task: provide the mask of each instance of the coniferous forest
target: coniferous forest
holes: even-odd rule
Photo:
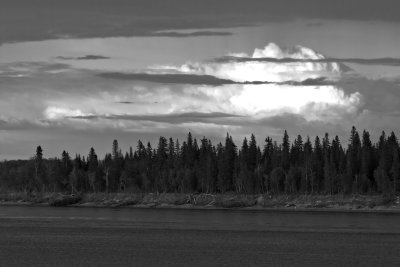
[[[123,154],[117,140],[113,140],[111,153],[107,153],[102,159],[97,156],[94,148],[89,149],[88,155],[76,155],[72,157],[68,152],[63,151],[60,158],[44,158],[42,148],[38,146],[35,155],[29,160],[20,160],[4,161],[0,163],[0,185],[3,190],[30,192],[54,192],[75,193],[98,192],[167,192],[190,193],[220,193],[231,192],[247,194],[379,194],[386,196],[397,194],[400,190],[400,152],[398,140],[393,132],[387,136],[383,131],[377,143],[372,143],[368,132],[364,130],[361,134],[353,127],[345,148],[338,137],[331,138],[328,134],[321,138],[317,136],[314,140],[306,139],[299,135],[291,142],[286,130],[280,143],[267,137],[262,144],[258,144],[253,134],[248,141],[246,137],[241,144],[236,144],[228,133],[224,143],[214,144],[204,137],[200,140],[194,139],[190,132],[184,142],[161,137],[154,148],[150,143],[144,144],[139,140],[136,147]]]

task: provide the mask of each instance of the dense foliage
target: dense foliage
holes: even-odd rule
[[[135,150],[131,148],[124,156],[121,152],[117,140],[113,141],[111,153],[100,160],[92,147],[87,157],[78,155],[72,160],[69,154],[63,150],[60,158],[45,159],[40,145],[31,160],[5,161],[0,164],[0,185],[2,189],[32,192],[38,191],[85,192],[117,192],[121,191],[140,192],[204,192],[208,193],[233,191],[239,193],[257,194],[262,193],[284,193],[288,194],[305,193],[323,193],[327,194],[348,193],[381,193],[386,196],[400,192],[400,179],[399,143],[393,131],[388,138],[383,131],[377,144],[372,143],[368,132],[364,130],[361,137],[353,126],[347,148],[343,148],[337,136],[331,140],[327,133],[321,140],[318,136],[312,142],[308,137],[305,141],[299,134],[292,144],[286,131],[280,144],[267,137],[261,149],[252,134],[249,141],[245,138],[239,149],[228,134],[224,144],[220,143],[215,146],[205,137],[198,142],[189,132],[186,141],[181,144],[176,140],[160,137],[156,148],[152,148],[151,143],[144,144],[139,140]]]

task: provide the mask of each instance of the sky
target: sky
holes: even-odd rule
[[[59,156],[64,149],[73,154],[87,155],[90,147],[94,147],[99,155],[111,151],[112,141],[117,138],[123,151],[136,146],[138,139],[156,146],[159,136],[185,139],[189,131],[197,138],[207,137],[216,143],[224,140],[227,133],[231,134],[239,147],[244,137],[254,133],[261,147],[267,135],[280,142],[285,129],[293,140],[298,135],[314,137],[328,132],[332,138],[337,134],[346,145],[352,125],[360,131],[367,129],[376,141],[382,130],[400,135],[400,32],[399,1],[340,0],[334,1],[307,0],[301,1],[279,0],[170,0],[166,1],[150,0],[76,0],[66,1],[44,0],[2,0],[0,11],[0,160],[32,157],[38,144],[43,147],[45,157]]]

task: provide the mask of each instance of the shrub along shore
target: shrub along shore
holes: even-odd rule
[[[153,193],[144,194],[140,193],[136,194],[132,193],[88,193],[81,195],[65,195],[58,193],[41,193],[31,194],[19,192],[21,193],[0,193],[0,205],[49,206],[97,207],[111,207],[156,208],[227,208],[256,209],[266,209],[313,210],[317,209],[330,210],[356,210],[377,211],[381,210],[388,211],[400,211],[400,197],[384,197],[380,195],[266,195],[250,195],[230,193],[222,194],[193,194],[163,193],[159,194]]]

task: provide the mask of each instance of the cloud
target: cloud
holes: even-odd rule
[[[19,130],[32,129],[35,125],[35,124],[27,120],[23,119],[17,119],[10,118],[6,119],[0,119],[0,130]]]
[[[359,91],[347,93],[336,83],[341,79],[343,74],[342,67],[337,63],[321,63],[299,62],[303,60],[324,60],[325,56],[309,48],[298,46],[288,49],[281,48],[274,43],[270,43],[262,49],[255,49],[251,57],[255,59],[267,57],[277,60],[291,58],[294,62],[215,62],[205,62],[189,63],[178,67],[160,66],[158,71],[182,72],[183,74],[167,74],[168,79],[195,77],[198,79],[202,77],[214,77],[224,81],[215,88],[204,86],[195,88],[196,94],[204,96],[204,100],[210,103],[199,104],[199,100],[193,99],[198,106],[191,106],[202,110],[213,107],[215,111],[219,111],[250,116],[274,116],[283,112],[287,112],[295,114],[300,114],[307,120],[336,120],[347,114],[357,114],[364,104],[362,95]],[[152,81],[165,82],[161,77],[165,76],[145,74],[147,80],[150,76]],[[187,97],[192,94],[192,90],[186,90],[183,95]],[[249,56],[242,53],[240,55]]]
[[[325,77],[319,77],[314,79],[310,78],[304,80],[299,82],[293,81],[289,81],[281,83],[279,84],[284,84],[298,86],[317,86],[328,85],[332,85],[336,83],[337,82],[327,80],[327,78]]]
[[[63,124],[58,121],[54,121],[42,119],[27,119],[11,117],[3,117],[1,118],[0,119],[0,130],[5,131],[26,131],[30,130],[47,129],[52,128],[59,127]]]
[[[333,135],[346,136],[352,125],[350,121],[342,122],[341,123],[335,122],[316,120],[306,120],[302,115],[290,113],[283,113],[277,115],[256,120],[251,123],[254,125],[263,125],[275,130],[271,132],[278,133],[278,137],[283,136],[283,131],[286,129],[292,138],[298,134],[302,134],[304,139],[306,135],[311,135],[313,136],[318,135],[322,135],[327,132],[332,136]]]
[[[363,96],[365,104],[365,108],[371,111],[384,115],[400,110],[400,86],[394,82],[388,81],[384,79],[374,79],[374,80],[363,77],[346,77],[341,80],[338,84],[344,91],[350,94],[357,92],[361,92]]]
[[[156,101],[116,101],[116,103],[128,105],[133,104],[157,104],[160,102]]]
[[[181,84],[204,85],[213,85],[234,84],[235,82],[231,80],[217,78],[213,76],[209,75],[183,74],[160,74],[138,73],[131,73],[113,72],[108,73],[101,73],[97,75],[100,77],[110,79],[141,81],[156,83],[169,84]]]
[[[213,36],[229,36],[233,34],[231,32],[223,31],[194,31],[190,32],[172,31],[157,31],[159,32],[154,32],[149,34],[149,37],[176,37],[180,38],[187,37],[194,37]]]
[[[267,81],[255,81],[237,82],[230,80],[217,78],[213,76],[209,75],[187,74],[169,74],[147,73],[135,73],[114,72],[102,73],[96,75],[103,78],[112,79],[125,80],[140,81],[164,84],[179,84],[202,85],[218,86],[222,85],[237,84],[252,84],[256,85],[263,84],[272,84],[272,83],[285,85],[302,86],[300,85],[306,86],[329,85],[333,84],[336,82],[327,79],[326,77],[310,78],[300,81],[286,81],[278,83]]]
[[[122,114],[100,115],[82,115],[68,116],[72,119],[95,120],[101,119],[112,120],[116,120],[139,121],[146,121],[167,123],[174,124],[181,124],[191,122],[212,122],[214,119],[225,118],[242,117],[238,115],[219,112],[211,112],[207,113],[203,112],[189,112],[185,113],[160,114],[146,115],[138,115]]]
[[[330,59],[331,61],[347,63],[352,63],[364,65],[374,65],[393,66],[400,66],[400,59],[398,58],[374,58],[370,59],[358,58],[332,58]]]
[[[158,2],[154,0],[150,1],[140,1],[140,4],[133,4],[129,1],[122,1],[117,5],[103,0],[101,5],[94,5],[92,1],[77,2],[69,1],[60,5],[53,1],[46,1],[45,4],[37,5],[25,0],[21,6],[20,1],[2,0],[6,8],[0,9],[0,16],[3,25],[0,29],[0,43],[17,41],[40,40],[71,37],[80,38],[130,36],[146,36],[153,32],[171,29],[201,29],[234,27],[251,25],[269,22],[294,21],[298,19],[321,19],[375,21],[391,21],[398,22],[400,19],[398,15],[399,3],[395,0],[381,0],[378,4],[371,0],[346,0],[323,2],[316,0],[310,0],[305,3],[291,0],[270,1],[254,0],[249,2],[240,0],[218,0],[220,1],[205,0],[200,5],[197,0],[171,0],[166,4],[157,8]]]
[[[50,106],[52,107],[47,107],[44,113],[45,118],[49,120],[56,120],[70,117],[83,116],[88,116],[91,114],[86,114],[82,112],[82,111],[78,109],[74,109],[58,107]]]
[[[305,47],[299,45],[289,49],[284,49],[280,47],[274,43],[270,43],[262,49],[256,48],[253,53],[251,57],[254,58],[271,58],[280,59],[284,58],[299,59],[305,60],[306,59],[310,59],[314,60],[319,59],[324,59],[325,57],[321,54],[309,48]]]
[[[305,58],[283,57],[262,57],[262,55],[259,57],[250,57],[246,54],[242,54],[232,54],[231,55],[215,59],[214,61],[219,63],[236,62],[260,62],[283,63],[337,63],[335,64],[344,63],[351,63],[363,65],[371,65],[394,66],[400,66],[400,58],[392,58],[388,57],[380,58],[335,58],[331,57],[327,58]],[[341,65],[339,66],[342,68],[345,66]]]
[[[336,69],[325,62],[308,65],[310,60],[329,60],[326,56],[312,50],[296,48],[286,49],[270,45],[256,52],[260,56],[269,55],[276,56],[269,62],[228,61],[224,62],[208,61],[189,64],[209,70],[209,74],[195,70],[182,71],[188,64],[171,68],[166,66],[155,69],[149,68],[140,73],[106,72],[95,70],[75,69],[66,64],[18,63],[0,66],[0,80],[4,86],[0,91],[0,113],[5,117],[0,117],[0,142],[2,150],[6,142],[17,144],[19,138],[26,140],[26,147],[43,143],[57,153],[68,148],[71,152],[86,153],[91,145],[104,152],[112,148],[106,141],[122,136],[127,145],[139,138],[156,140],[159,135],[183,138],[189,130],[195,133],[219,140],[228,132],[239,140],[253,131],[259,139],[268,135],[281,138],[284,128],[292,134],[312,135],[327,132],[347,137],[352,124],[361,129],[366,128],[373,132],[398,125],[400,87],[393,82],[382,80],[372,80],[346,73],[341,65]],[[30,75],[20,79],[1,76],[6,73]],[[257,80],[251,81],[254,64],[259,64]],[[239,67],[245,72],[235,78],[233,70]],[[293,62],[281,62],[291,55]],[[275,77],[275,81],[268,81],[268,75]],[[67,68],[67,73],[56,73]],[[11,144],[7,153],[12,154]],[[257,61],[266,58],[252,58]]]
[[[328,79],[335,80],[339,78],[343,71],[340,65],[335,62],[309,62],[309,60],[319,60],[325,59],[325,56],[309,48],[298,46],[288,49],[283,49],[273,43],[270,43],[262,49],[255,49],[251,56],[242,53],[233,55],[239,58],[243,56],[246,58],[256,59],[255,61],[250,61],[246,60],[240,61],[213,61],[197,63],[188,63],[178,67],[164,67],[164,69],[176,70],[186,74],[207,75],[211,75],[221,79],[225,79],[243,83],[248,82],[279,82],[291,81],[300,82],[307,79],[316,79],[324,76]],[[270,61],[257,61],[257,59],[266,57],[274,59]],[[280,62],[281,59],[289,58],[293,60],[292,62]]]
[[[41,62],[14,62],[7,64],[0,64],[0,77],[13,78],[21,78],[34,76],[40,73],[46,72],[47,73],[58,73],[67,71],[72,70],[68,64],[57,63]]]
[[[257,115],[269,116],[278,114],[284,112],[288,112],[298,114],[302,114],[307,120],[326,119],[321,116],[326,111],[332,112],[332,118],[338,117],[338,112],[353,113],[363,106],[362,96],[358,91],[351,94],[346,94],[343,90],[331,85],[321,86],[301,86],[279,85],[270,84],[272,85],[245,85],[240,93],[233,96],[229,100],[236,110],[240,113],[244,113],[250,115]],[[336,106],[336,110],[332,109]]]
[[[98,55],[84,55],[86,56],[76,57],[70,57],[60,56],[56,57],[57,59],[66,60],[96,60],[105,59],[109,59],[109,57]]]

